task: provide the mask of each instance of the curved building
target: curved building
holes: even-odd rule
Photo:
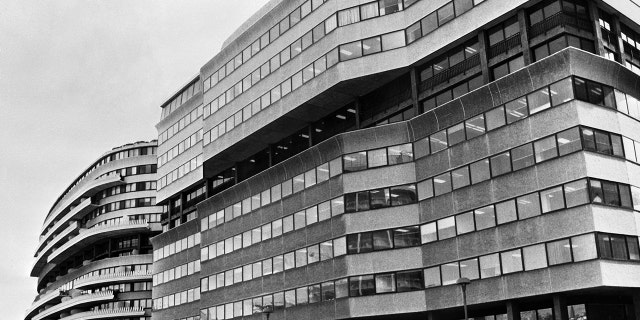
[[[286,0],[273,0],[236,31],[193,80],[164,103],[159,124],[158,203],[169,206],[162,219],[163,233],[154,238],[154,320],[261,319],[266,312],[271,319],[460,319],[464,317],[460,278],[470,279],[466,293],[470,317],[488,319],[640,319],[640,102],[640,7],[637,1],[625,0]],[[192,264],[191,272],[174,273]]]
[[[64,319],[70,320],[91,319],[138,320],[150,319],[151,298],[152,256],[151,237],[159,233],[162,207],[156,205],[156,140],[149,142],[138,142],[115,148],[100,157],[77,177],[55,202],[44,221],[35,255],[35,262],[31,270],[31,276],[38,277],[37,290],[39,294],[25,315],[26,320]]]

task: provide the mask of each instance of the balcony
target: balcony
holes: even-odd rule
[[[48,216],[43,224],[43,232],[49,225],[63,210],[71,205],[79,205],[82,198],[88,198],[98,192],[113,186],[121,185],[125,183],[120,174],[116,174],[86,182],[83,187],[65,196],[66,199],[58,204],[54,210]],[[60,220],[65,220],[64,218]]]
[[[128,234],[142,233],[150,231],[161,231],[161,227],[159,223],[150,223],[145,220],[133,220],[129,221],[124,221],[118,224],[101,226],[88,229],[80,229],[79,234],[51,253],[48,258],[47,263],[56,264],[73,255],[76,251],[81,250],[94,243],[101,240]]]
[[[592,23],[588,20],[579,18],[566,14],[562,12],[559,12],[529,27],[528,31],[529,33],[529,37],[532,38],[544,34],[549,31],[557,27],[571,26],[588,32],[592,32],[593,28]]]
[[[105,292],[100,292],[89,294],[80,295],[69,299],[47,309],[31,318],[31,320],[40,320],[62,312],[66,310],[74,307],[78,307],[98,302],[112,300],[116,297],[113,291],[103,291]]]
[[[149,280],[152,278],[152,274],[151,269],[147,271],[137,271],[123,272],[111,273],[97,276],[87,277],[80,279],[75,281],[74,287],[78,289],[98,284],[116,282],[120,283],[125,282],[132,282],[136,281]]]
[[[48,238],[50,238],[52,234],[57,232],[64,227],[65,223],[71,220],[80,218],[94,209],[98,208],[98,206],[92,203],[90,198],[87,198],[78,205],[72,209],[63,217],[55,223],[49,231],[45,234],[40,237],[40,241],[38,247],[39,250]]]
[[[35,312],[46,304],[49,303],[55,304],[53,301],[64,296],[60,290],[56,289],[44,294],[37,296],[35,301],[32,304],[26,311],[26,318],[32,317]]]
[[[140,317],[145,316],[146,313],[144,309],[140,308],[115,308],[113,309],[105,309],[94,311],[81,312],[61,318],[65,320],[78,320],[80,319],[84,320],[101,319],[116,318],[125,317]]]
[[[46,261],[46,257],[48,253],[52,251],[53,247],[62,241],[69,236],[77,234],[79,225],[77,221],[73,221],[68,227],[61,232],[48,243],[47,243],[45,247],[38,251],[35,256],[36,260],[33,266],[32,270],[37,268],[40,269],[45,265]]]

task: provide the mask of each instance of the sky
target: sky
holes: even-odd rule
[[[132,142],[157,138],[156,124],[160,117],[160,105],[197,73],[202,65],[218,53],[223,42],[238,27],[268,0],[171,0],[38,0],[0,0],[0,254],[0,308],[3,319],[21,319],[36,295],[36,278],[28,278],[42,223],[53,203],[67,186],[94,161],[111,148]]]

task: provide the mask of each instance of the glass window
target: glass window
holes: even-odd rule
[[[612,154],[612,150],[610,141],[609,140],[609,136],[607,133],[599,131],[595,131],[595,140],[597,153],[598,152],[606,154]]]
[[[362,41],[362,53],[363,55],[367,55],[379,52],[381,51],[381,38],[379,37],[371,37],[373,38],[369,38]]]
[[[490,170],[489,159],[484,159],[486,160],[481,160],[471,164],[470,166],[471,176],[471,180],[472,184],[474,184],[490,179]]]
[[[353,234],[347,235],[347,254],[355,254],[369,252],[373,251],[373,238],[371,233],[361,233],[357,234]]]
[[[441,285],[440,268],[438,267],[431,267],[433,268],[428,268],[424,270],[424,283],[426,288],[430,287],[439,286]]]
[[[531,143],[515,148],[511,150],[511,154],[512,166],[514,171],[534,165],[533,147]]]
[[[558,151],[556,145],[556,138],[552,136],[538,141],[534,142],[534,146],[536,153],[536,162],[540,162],[548,160],[554,158],[558,156]]]
[[[439,9],[437,11],[438,18],[438,22],[439,26],[440,26],[449,21],[450,21],[455,18],[454,11],[453,2],[450,2],[445,5]]]
[[[474,210],[474,214],[476,225],[476,230],[480,230],[496,226],[495,213],[495,209],[493,205],[488,206]]]
[[[496,215],[498,224],[501,224],[517,220],[517,216],[516,201],[514,200],[507,200],[509,201],[502,202],[495,205]]]
[[[525,219],[531,217],[536,216],[541,214],[540,199],[538,193],[533,193],[528,195],[522,196],[517,198],[517,203],[518,213],[519,219]]]
[[[433,183],[432,179],[428,179],[418,183],[418,190],[419,198],[420,200],[429,198],[433,197],[434,193],[433,187]]]
[[[430,242],[437,241],[437,231],[436,222],[432,222],[421,226],[421,240],[422,244]]]
[[[449,217],[437,221],[438,233],[438,239],[442,240],[456,236],[455,221],[454,217]]]
[[[396,276],[397,288],[397,292],[404,292],[409,291],[420,290],[424,288],[423,282],[424,284],[423,272],[420,270],[414,270],[410,271],[405,271],[397,272]]]
[[[396,248],[408,247],[417,246],[421,244],[420,240],[421,236],[420,231],[418,226],[410,226],[408,227],[400,228],[393,230],[394,244]]]
[[[502,265],[502,269],[505,274],[510,273],[521,271],[523,270],[521,249],[516,249],[518,250],[514,250],[501,253],[500,254]]]
[[[425,35],[430,33],[436,29],[438,28],[437,13],[438,12],[433,12],[421,20],[420,23],[422,31],[422,35]]]
[[[388,274],[379,274],[375,275],[375,285],[376,293],[381,293],[394,292],[396,291],[395,274],[391,273],[386,273]]]
[[[381,231],[374,231],[372,232],[373,240],[373,244],[374,250],[381,250],[393,248],[393,238],[392,231],[390,230],[383,230]]]
[[[354,42],[348,43],[340,46],[340,61],[345,61],[361,57],[363,53],[362,50],[363,49],[362,44],[359,40]]]
[[[510,153],[506,152],[501,154],[491,157],[491,171],[493,178],[500,175],[505,174],[511,171],[511,166]]]
[[[584,145],[584,149],[590,151],[596,151],[596,148],[595,135],[593,130],[586,128],[582,128],[582,137]]]
[[[388,148],[388,164],[391,165],[409,162],[413,160],[413,156],[412,145],[409,143],[405,144],[391,147]]]
[[[573,91],[572,82],[571,78],[566,78],[566,79],[559,81],[555,83],[550,86],[551,99],[552,105],[556,106],[562,103],[569,101],[573,99]]]
[[[461,214],[455,216],[456,222],[457,233],[458,235],[471,232],[475,230],[474,219],[474,217],[473,212],[469,212]]]
[[[412,184],[411,185],[407,185],[391,187],[390,190],[391,205],[394,206],[404,205],[408,204],[415,203],[417,199],[416,190],[416,186]]]
[[[540,196],[541,202],[542,212],[545,213],[561,209],[563,209],[565,206],[562,190],[562,187],[557,187],[540,192]]]
[[[375,284],[373,275],[367,275],[365,276],[357,276],[349,278],[349,296],[353,297],[370,295],[375,294]]]
[[[465,139],[464,123],[460,123],[447,129],[448,139],[449,146],[450,145],[454,145],[458,143],[463,142]]]
[[[473,3],[472,0],[454,0],[455,6],[455,11],[457,16],[459,16],[463,13],[469,10],[473,7]]]
[[[486,125],[486,130],[489,131],[503,126],[506,124],[505,111],[504,107],[501,106],[488,111],[485,113]]]
[[[452,190],[451,181],[451,176],[449,172],[442,174],[433,178],[434,186],[434,191],[436,196],[446,193],[450,192]]]
[[[616,206],[620,206],[620,199],[616,183],[609,182],[603,181],[602,184],[602,188],[604,195],[605,204]]]
[[[485,130],[484,115],[480,115],[470,119],[465,122],[466,133],[467,139],[471,139],[478,136],[485,134]]]
[[[446,131],[442,129],[442,131],[435,133],[430,136],[430,148],[432,153],[434,153],[445,149],[448,148]]]
[[[382,148],[382,149],[371,150],[367,152],[366,151],[367,157],[367,159],[369,168],[375,168],[373,167],[383,166],[387,165],[387,155],[386,148]]]
[[[573,128],[561,132],[557,134],[557,142],[559,154],[560,156],[568,154],[576,151],[581,150],[581,145],[580,136],[578,128]]]
[[[460,274],[459,263],[457,262],[452,262],[450,263],[444,264],[440,266],[441,270],[442,281],[442,285],[447,285],[456,283],[456,281],[460,278]]]
[[[571,245],[573,256],[575,262],[593,259],[597,258],[597,254],[595,242],[595,238],[593,234],[588,234],[584,235],[578,236],[571,238]]]
[[[524,260],[524,270],[533,270],[547,267],[546,253],[544,244],[534,245],[523,248]]]
[[[571,251],[571,247],[569,239],[562,240],[551,242],[546,244],[547,253],[549,265],[553,265],[571,262],[572,260]]]
[[[362,151],[364,152],[360,152],[344,155],[343,158],[344,172],[352,172],[367,169],[367,152]]]
[[[521,97],[521,98],[511,101],[505,104],[506,118],[507,123],[512,123],[528,116],[529,114],[528,108],[527,101],[525,97]]]
[[[406,40],[408,44],[412,43],[421,37],[422,35],[420,23],[418,22],[419,23],[415,23],[407,28],[406,31]],[[435,14],[431,14],[434,16],[435,18]]]
[[[382,51],[386,51],[405,46],[405,39],[404,32],[402,31],[396,31],[398,32],[394,32],[382,35]]]
[[[549,91],[546,87],[542,89],[532,93],[527,96],[527,100],[530,107],[530,114],[534,114],[538,112],[549,108],[550,106]]]
[[[572,207],[588,203],[589,201],[589,197],[587,187],[587,182],[585,178],[581,180],[565,184],[564,187],[565,196],[567,207]]]
[[[460,272],[461,277],[465,277],[471,280],[478,279],[479,279],[480,275],[479,274],[479,265],[478,258],[474,258],[469,260],[461,261],[460,264]]]

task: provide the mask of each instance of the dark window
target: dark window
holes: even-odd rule
[[[396,248],[409,247],[416,246],[420,245],[421,241],[420,228],[417,226],[412,226],[408,227],[400,228],[393,230],[394,244]]]
[[[365,276],[358,276],[349,278],[349,296],[353,297],[371,295],[375,294],[375,283],[373,275],[367,275]]]
[[[361,233],[357,234],[351,234],[347,236],[347,254],[353,254],[369,252],[373,251],[373,237],[371,233]]]
[[[397,291],[400,292],[419,290],[423,290],[424,286],[423,272],[420,270],[416,270],[412,271],[406,271],[398,272],[396,276],[397,286]]]

